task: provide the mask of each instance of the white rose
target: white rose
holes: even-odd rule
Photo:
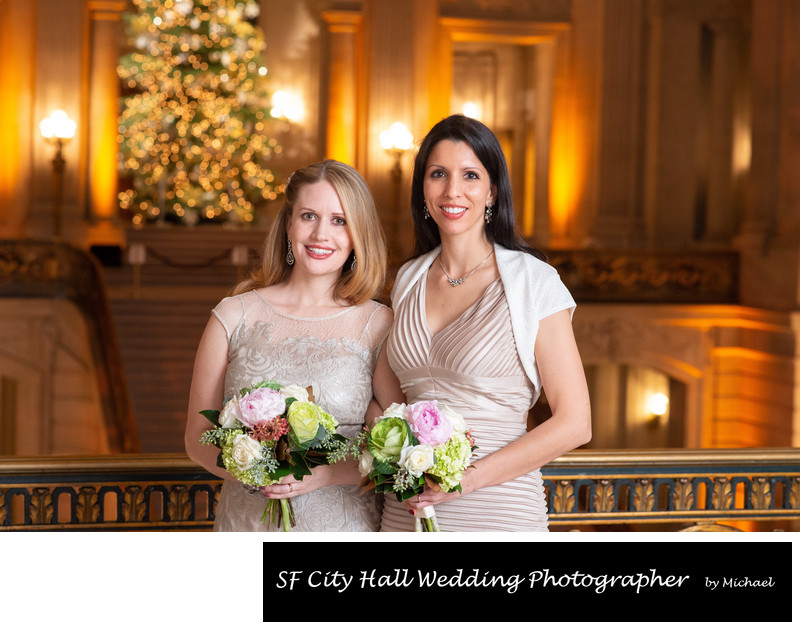
[[[412,476],[419,477],[429,468],[434,464],[434,451],[432,447],[426,444],[420,444],[415,446],[410,446],[403,448],[398,462],[400,467],[408,471]]]
[[[407,405],[404,403],[392,403],[389,408],[384,411],[380,418],[388,418],[392,417],[401,418],[407,420]]]
[[[234,396],[224,407],[219,416],[218,421],[221,427],[228,429],[235,428],[240,425],[240,424],[235,414],[235,409],[238,404],[238,397]]]
[[[442,410],[445,415],[450,421],[454,431],[464,434],[467,429],[467,425],[463,416],[453,410],[448,406],[444,404]]]
[[[231,452],[231,456],[240,470],[246,470],[250,468],[256,460],[262,459],[262,448],[259,442],[244,434],[234,436]]]
[[[304,388],[296,384],[291,384],[280,389],[280,394],[286,398],[292,397],[301,402],[308,402],[309,398],[308,391]]]
[[[361,454],[358,467],[359,471],[362,476],[367,476],[371,472],[373,463],[374,457],[369,451],[365,449]]]

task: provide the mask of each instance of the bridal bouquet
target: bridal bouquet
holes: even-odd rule
[[[360,453],[359,470],[366,479],[364,483],[367,489],[374,487],[376,493],[395,493],[399,501],[404,501],[423,492],[426,484],[437,490],[448,492],[460,491],[463,472],[468,467],[473,451],[477,448],[463,417],[445,405],[440,407],[437,401],[422,401],[409,405],[395,403],[385,410],[371,429],[364,429],[359,436],[357,445]],[[433,506],[424,509],[415,524],[417,531],[440,531]]]
[[[347,446],[347,439],[336,432],[338,421],[314,402],[311,391],[298,385],[283,386],[273,381],[263,381],[249,388],[245,388],[224,403],[222,410],[206,410],[199,412],[216,427],[204,432],[200,440],[202,444],[213,444],[220,449],[217,463],[245,485],[248,491],[256,492],[258,488],[271,485],[290,473],[297,480],[310,473],[314,466],[329,463],[329,457]],[[261,520],[277,522],[279,506],[281,523],[284,531],[289,531],[295,522],[290,499],[270,499]]]

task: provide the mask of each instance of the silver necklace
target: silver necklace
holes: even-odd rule
[[[438,257],[440,265],[447,278],[449,283],[451,287],[455,287],[460,285],[480,268],[483,263],[495,252],[493,248],[488,255],[471,271],[465,276],[460,278],[454,278],[450,277],[444,267],[441,259],[441,255]]]

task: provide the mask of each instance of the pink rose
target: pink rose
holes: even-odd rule
[[[285,399],[280,393],[269,388],[258,388],[250,392],[241,398],[235,412],[238,419],[245,425],[252,428],[262,422],[271,420],[283,413],[285,410]]]
[[[414,435],[423,444],[434,446],[445,443],[450,437],[453,431],[451,422],[437,406],[437,401],[421,401],[407,406],[408,421]]]

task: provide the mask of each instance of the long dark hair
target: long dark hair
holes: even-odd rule
[[[411,204],[415,238],[414,257],[419,256],[432,250],[441,243],[438,227],[433,220],[423,218],[425,169],[433,149],[440,141],[447,140],[467,143],[489,174],[491,184],[497,187],[491,222],[483,225],[487,239],[508,249],[526,252],[542,260],[546,260],[545,254],[525,242],[517,233],[508,168],[502,149],[494,133],[483,123],[460,114],[454,114],[442,120],[432,127],[421,144],[415,160],[412,182]]]

